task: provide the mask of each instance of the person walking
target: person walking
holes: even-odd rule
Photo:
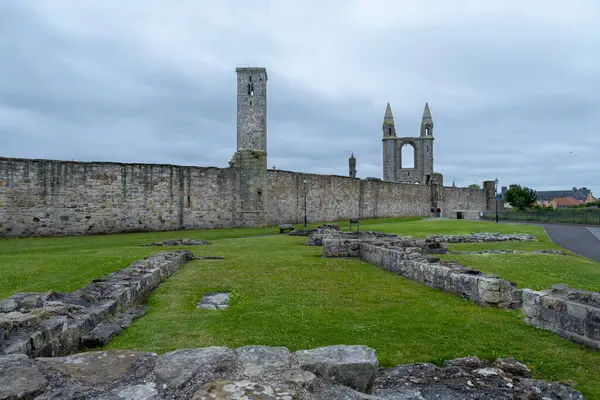
[[[437,216],[439,218],[441,214],[441,210],[438,206],[437,210],[436,208]]]

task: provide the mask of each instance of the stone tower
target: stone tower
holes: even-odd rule
[[[349,159],[349,176],[352,178],[356,178],[356,172],[357,174],[356,167],[356,159],[352,153],[350,158]]]
[[[230,168],[234,169],[236,198],[235,211],[235,226],[246,227],[265,226],[267,218],[266,208],[267,190],[267,111],[266,93],[267,75],[265,68],[237,68],[237,150],[230,163]]]
[[[424,184],[429,184],[433,173],[433,122],[428,104],[426,102],[422,118],[419,137],[397,137],[395,125],[390,105],[388,102],[386,109],[383,125],[383,179],[387,181],[403,183]],[[409,145],[414,154],[414,165],[402,167],[402,148]]]
[[[263,151],[267,151],[267,73],[265,68],[237,68],[237,150],[244,149],[251,149]]]
[[[396,131],[392,112],[390,104],[387,103],[384,119],[382,127],[383,133],[383,179],[386,181],[395,181],[395,173]]]

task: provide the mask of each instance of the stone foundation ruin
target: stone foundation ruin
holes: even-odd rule
[[[171,246],[196,246],[211,245],[212,243],[207,241],[194,239],[185,238],[183,239],[173,239],[160,242],[154,242],[146,244],[142,244],[141,246],[166,246],[164,247]]]
[[[30,357],[50,357],[67,355],[85,347],[104,345],[130,323],[145,312],[145,306],[140,305],[154,289],[173,274],[180,266],[193,259],[193,254],[188,251],[173,251],[160,253],[133,263],[128,267],[102,278],[96,279],[88,286],[70,293],[63,293],[52,291],[44,293],[25,293],[17,294],[0,301],[0,354],[24,354]]]
[[[441,368],[427,363],[400,365],[393,368],[380,368],[375,350],[366,346],[351,346],[340,345],[291,352],[285,347],[249,346],[233,349],[225,347],[208,347],[176,350],[159,356],[155,353],[120,350],[84,353],[62,357],[30,359],[20,354],[0,356],[0,399],[32,398],[43,399],[178,399],[211,400],[215,399],[310,400],[342,399],[351,400],[378,400],[417,399],[434,400],[475,399],[500,400],[517,398],[535,399],[583,400],[582,394],[569,386],[532,379],[528,367],[511,358],[498,359],[492,364],[474,357],[446,361]]]
[[[438,257],[433,257],[427,254],[447,252],[447,244],[442,242],[439,238],[431,239],[414,239],[410,237],[405,238],[341,239],[328,238],[323,240],[323,257],[356,257],[407,278],[460,296],[478,304],[500,308],[510,308],[521,307],[521,291],[515,285],[492,274],[485,274],[475,269],[463,266],[457,263],[440,261]]]
[[[523,310],[525,314],[525,321],[531,325],[551,331],[563,337],[600,351],[600,293],[571,289],[565,284],[556,284],[551,290],[535,291],[528,289],[523,289]]]
[[[509,282],[493,274],[485,274],[475,269],[450,261],[442,261],[431,254],[449,254],[447,243],[481,243],[497,241],[538,241],[534,236],[518,234],[504,235],[492,233],[446,236],[441,235],[420,239],[409,237],[393,237],[369,233],[361,237],[355,233],[327,232],[320,231],[314,234],[308,242],[323,243],[323,257],[349,257],[358,258],[412,280],[454,294],[478,304],[500,308],[523,308],[526,323],[541,328],[552,331],[560,336],[585,345],[593,349],[600,350],[600,293],[570,289],[564,284],[553,285],[552,290],[535,291],[528,289],[518,289],[515,283]],[[490,250],[474,252],[452,252],[452,254],[513,254],[519,252],[508,250]],[[550,249],[531,252],[531,254],[565,254],[561,250]]]
[[[193,259],[219,259],[223,257],[195,257],[190,251],[170,251],[148,257],[72,293],[21,293],[0,301],[0,399],[35,398],[39,400],[59,399],[242,399],[365,399],[382,400],[413,399],[440,400],[482,398],[493,400],[520,398],[583,400],[582,394],[566,384],[531,379],[528,367],[511,358],[498,359],[492,364],[474,357],[445,361],[441,367],[426,363],[399,365],[393,368],[380,368],[374,348],[340,345],[291,352],[285,347],[248,346],[235,349],[216,347],[177,350],[161,355],[130,350],[116,350],[71,354],[87,347],[105,345],[126,326],[146,311],[143,302],[152,290],[169,277],[182,265]],[[552,330],[565,337],[598,348],[600,327],[600,294],[571,290],[565,285],[555,287],[553,291],[534,292],[528,289],[520,290],[507,281],[452,262],[442,262],[434,255],[448,253],[448,242],[479,240],[483,242],[494,235],[468,235],[463,238],[438,236],[422,239],[369,232],[345,234],[334,230],[316,232],[323,244],[324,257],[358,257],[409,278],[460,295],[478,303],[498,307],[518,306],[522,300],[528,323]],[[502,240],[536,240],[530,237],[496,236]],[[215,309],[224,309],[207,300],[199,302]]]

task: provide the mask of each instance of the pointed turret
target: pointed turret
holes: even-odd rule
[[[432,120],[431,113],[427,102],[426,102],[424,110],[422,119],[425,120]]]
[[[383,136],[386,137],[396,137],[396,134],[395,125],[391,108],[390,103],[387,103],[384,119],[383,124]]]
[[[433,121],[431,115],[431,114],[428,103],[426,102],[422,118],[421,127],[421,131],[420,133],[421,137],[433,137]]]

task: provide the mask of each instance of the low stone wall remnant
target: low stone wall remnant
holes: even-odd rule
[[[565,284],[553,285],[553,290],[534,291],[530,289],[517,289],[516,284],[500,278],[494,274],[487,274],[452,261],[442,261],[432,253],[448,253],[447,240],[471,240],[492,241],[487,238],[495,238],[501,241],[510,240],[521,240],[530,241],[536,239],[527,235],[503,236],[484,234],[474,234],[471,238],[434,236],[426,239],[415,239],[411,237],[350,239],[345,234],[323,239],[323,257],[343,257],[358,258],[417,282],[452,293],[481,305],[503,308],[522,308],[526,316],[525,322],[531,325],[552,331],[560,336],[585,345],[593,349],[600,349],[600,293],[571,289]],[[452,254],[565,254],[562,250],[548,249],[531,252],[521,252],[514,250],[488,250],[476,252],[452,252]]]
[[[17,294],[0,301],[0,354],[23,354],[31,357],[68,355],[84,347],[104,345],[135,319],[145,313],[145,307],[140,305],[154,289],[174,273],[180,266],[194,258],[190,251],[172,251],[159,253],[133,263],[128,267],[102,278],[93,280],[91,284],[70,294],[51,291],[44,293],[25,293]]]
[[[523,289],[523,308],[525,315],[525,322],[531,325],[551,331],[561,336],[594,349],[600,350],[600,293],[571,289],[565,284],[555,284],[551,290],[534,291],[530,289]]]
[[[521,306],[521,291],[512,283],[491,274],[485,274],[480,271],[451,262],[440,262],[437,258],[424,256],[419,248],[400,248],[393,249],[380,247],[370,243],[361,243],[360,248],[360,258],[382,268],[417,282],[452,293],[481,305],[502,308],[515,308]]]
[[[400,365],[393,368],[380,368],[375,350],[366,346],[337,345],[293,352],[284,347],[249,346],[237,348],[215,347],[180,349],[159,356],[155,353],[120,350],[82,353],[63,357],[30,359],[20,354],[0,356],[0,399],[32,398],[45,399],[183,399],[206,400],[210,399],[321,400],[331,399],[364,400],[422,399],[427,400],[479,399],[496,400],[512,398],[530,399],[583,400],[582,394],[571,387],[558,383],[531,379],[528,367],[511,358],[498,359],[492,364],[474,357],[446,361],[441,368],[427,363]]]
[[[146,244],[143,244],[140,246],[194,246],[211,245],[212,243],[207,241],[187,238],[181,239],[173,239],[160,242],[154,242]]]
[[[317,227],[318,228],[308,229],[300,229],[294,230],[290,232],[289,233],[290,236],[309,236],[315,233],[317,233],[325,230],[330,231],[340,231],[340,229],[339,225],[335,224],[324,224]]]
[[[323,245],[323,257],[355,257],[412,280],[452,293],[481,305],[503,308],[510,308],[521,307],[521,290],[516,288],[515,284],[511,283],[492,274],[485,274],[480,271],[452,262],[440,261],[439,257],[431,256],[432,253],[448,251],[446,244],[406,237],[400,238],[363,240],[359,239],[325,239]]]
[[[491,255],[510,254],[528,254],[537,255],[541,254],[552,255],[565,255],[565,252],[560,250],[554,249],[548,249],[532,251],[524,251],[505,249],[497,249],[495,250],[469,251],[449,251],[448,254],[487,254]]]
[[[326,229],[328,228],[321,229],[317,228],[309,237],[308,246],[323,246],[323,239],[331,239],[335,238],[340,239],[359,239],[363,240],[384,239],[396,238],[397,234],[389,234],[372,231],[346,232],[342,232],[338,230]]]
[[[474,243],[493,242],[516,241],[538,241],[535,236],[527,234],[503,234],[495,232],[482,232],[478,233],[473,233],[469,235],[434,235],[429,237],[427,239],[435,242],[458,243]]]

